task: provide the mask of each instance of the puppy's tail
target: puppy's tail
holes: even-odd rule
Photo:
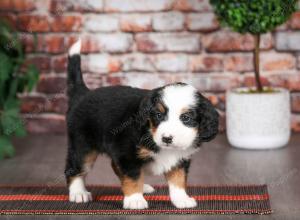
[[[80,96],[85,94],[88,90],[83,80],[81,70],[81,59],[80,55],[81,45],[81,41],[80,39],[75,43],[73,44],[69,50],[68,57],[68,71],[67,84],[68,88],[67,92],[68,92],[69,99],[72,103],[72,100],[77,98]]]

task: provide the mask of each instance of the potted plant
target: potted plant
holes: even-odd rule
[[[242,0],[209,0],[213,6],[220,23],[242,34],[249,33],[253,35],[255,44],[253,52],[253,58],[256,87],[252,88],[238,88],[227,91],[226,96],[226,124],[227,136],[230,144],[238,148],[257,149],[266,149],[282,147],[287,144],[290,136],[290,100],[289,91],[283,88],[263,87],[260,78],[259,55],[260,35],[273,30],[279,25],[285,22],[296,9],[297,0]]]
[[[23,122],[20,115],[20,103],[17,94],[26,91],[31,91],[38,80],[38,72],[35,66],[31,65],[26,65],[24,50],[16,32],[6,23],[4,21],[0,21],[0,159],[6,157],[10,157],[14,155],[14,148],[11,141],[13,136],[21,136],[25,135],[24,123]]]

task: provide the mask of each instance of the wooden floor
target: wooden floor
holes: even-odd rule
[[[193,158],[189,179],[190,184],[212,185],[231,184],[268,184],[271,198],[271,205],[274,213],[267,216],[235,215],[219,216],[214,215],[206,216],[124,216],[110,216],[109,219],[170,219],[174,220],[189,219],[280,219],[300,219],[300,134],[294,134],[288,146],[282,149],[265,151],[248,151],[231,148],[228,144],[225,135],[219,135],[213,142],[204,144],[200,151]],[[64,161],[66,154],[66,137],[62,136],[55,136],[37,135],[28,137],[21,139],[15,140],[16,150],[16,157],[0,161],[0,184],[43,184],[52,185],[65,183],[63,174],[64,166]],[[119,184],[118,180],[114,175],[110,167],[109,160],[104,157],[99,157],[93,170],[87,178],[87,182],[91,184]],[[0,219],[64,219],[68,218],[73,219],[98,219],[102,216],[0,216]],[[153,184],[165,184],[163,177],[152,177],[146,178],[146,182]]]

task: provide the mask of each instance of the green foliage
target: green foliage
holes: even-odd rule
[[[277,26],[284,23],[296,9],[297,0],[210,0],[210,2],[213,6],[216,14],[219,20],[222,25],[231,27],[234,31],[242,33],[260,34],[268,32],[273,30]]]
[[[12,136],[24,136],[26,133],[24,128],[24,124],[20,115],[20,103],[17,94],[27,91],[31,91],[38,80],[38,71],[36,67],[32,65],[25,65],[25,56],[21,42],[18,35],[7,23],[0,21],[0,159],[6,157],[10,157],[14,155],[14,149],[11,140]]]

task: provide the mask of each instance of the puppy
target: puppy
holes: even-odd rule
[[[151,90],[147,90],[123,86],[117,86],[105,87],[90,91],[84,83],[81,72],[80,55],[81,42],[77,41],[70,49],[68,61],[68,86],[69,108],[67,114],[68,142],[68,151],[65,174],[69,190],[69,201],[78,203],[92,201],[92,194],[87,191],[84,180],[85,176],[92,167],[99,153],[110,156],[113,170],[120,180],[124,196],[123,205],[124,209],[144,209],[149,207],[142,193],[149,193],[155,190],[150,185],[144,184],[144,174],[164,175],[168,183],[171,202],[178,208],[191,208],[197,205],[195,199],[186,194],[186,183],[191,157],[199,148],[202,142],[207,142],[214,138],[218,131],[218,113],[207,99],[191,86],[183,83],[175,83]]]

